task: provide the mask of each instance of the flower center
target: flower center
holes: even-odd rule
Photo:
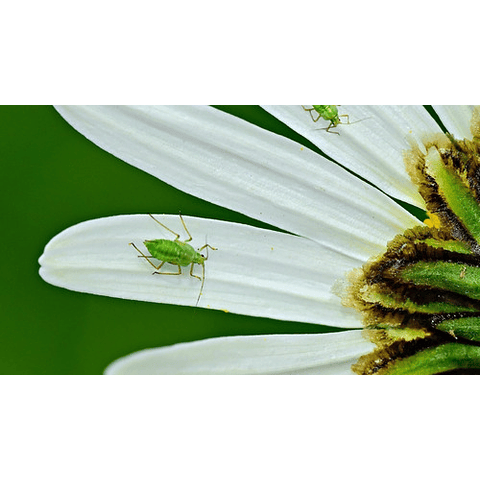
[[[471,128],[474,140],[457,140],[450,135],[436,134],[427,139],[422,146],[416,146],[404,156],[407,169],[425,201],[430,218],[425,227],[409,229],[388,243],[387,251],[348,275],[351,284],[344,304],[362,311],[366,335],[377,347],[372,353],[364,356],[351,368],[358,374],[428,374],[467,369],[480,369],[480,108],[474,111]]]

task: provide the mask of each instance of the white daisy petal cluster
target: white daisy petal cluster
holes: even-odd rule
[[[385,250],[386,243],[400,233],[421,223],[389,197],[424,208],[424,203],[405,172],[401,153],[424,134],[440,131],[439,126],[422,106],[340,106],[341,113],[348,112],[351,125],[339,125],[340,136],[323,130],[301,106],[263,107],[329,155],[335,163],[295,142],[208,106],[128,107],[100,107],[56,107],[65,120],[94,143],[119,158],[188,193],[262,221],[291,233],[281,233],[223,221],[184,217],[196,248],[207,242],[219,250],[210,253],[206,265],[205,287],[197,306],[242,314],[349,328],[362,328],[359,312],[345,307],[332,289],[335,283],[344,279],[345,274]],[[145,239],[168,237],[148,215],[127,215],[91,220],[67,229],[49,242],[40,260],[40,275],[49,283],[72,290],[122,298],[183,305],[195,305],[199,286],[189,274],[173,276],[151,275],[152,268],[132,249],[131,242],[141,246]],[[334,373],[347,373],[358,358],[373,349],[373,344],[363,338],[359,329],[335,334],[250,336],[217,338],[134,353],[113,363],[105,373],[132,374]],[[443,124],[454,133],[467,138],[472,107],[436,107]],[[174,232],[183,232],[179,216],[153,214]]]

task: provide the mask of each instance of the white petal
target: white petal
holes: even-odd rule
[[[105,374],[351,374],[351,367],[359,357],[372,351],[374,347],[372,343],[364,339],[360,330],[326,334],[280,335],[223,337],[140,351],[117,360],[106,369]]]
[[[378,187],[387,194],[425,209],[423,200],[405,170],[402,152],[410,148],[407,138],[412,137],[418,141],[424,133],[439,132],[439,126],[422,106],[375,106],[343,105],[338,107],[340,115],[348,114],[351,125],[339,125],[332,131],[337,131],[339,135],[324,130],[330,123],[322,119],[315,123],[308,112],[300,105],[289,106],[261,106],[266,110],[310,141],[335,160]]]
[[[122,159],[193,195],[240,212],[291,232],[317,241],[364,261],[371,256],[377,254],[394,235],[418,223],[412,216],[376,189],[369,186],[343,169],[301,145],[210,107],[200,106],[183,106],[179,107],[62,107],[58,109],[66,120],[93,142]]]
[[[205,265],[205,286],[198,306],[242,314],[345,327],[361,327],[358,311],[341,306],[341,299],[330,291],[337,278],[341,279],[347,271],[360,265],[356,260],[333,251],[307,239],[239,224],[189,217],[183,217],[193,239],[191,243],[195,249],[207,243],[219,249],[210,253]],[[189,275],[189,267],[183,267],[183,275],[151,275],[154,270],[128,243],[133,242],[146,253],[142,240],[161,238],[174,239],[172,235],[146,215],[109,217],[85,222],[65,230],[50,241],[40,259],[40,274],[44,280],[55,285],[77,291],[137,300],[184,305],[195,305],[200,291],[200,281]],[[181,240],[186,237],[178,216],[159,216],[158,219],[174,231],[181,234]],[[178,267],[166,264],[161,270],[176,272]],[[195,265],[194,274],[202,276],[201,265]]]
[[[474,108],[474,105],[433,105],[434,109],[449,132],[457,138],[460,139],[466,138],[472,140],[472,135],[470,129],[470,124]]]

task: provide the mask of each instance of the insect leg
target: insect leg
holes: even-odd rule
[[[317,116],[315,119],[312,112],[316,111],[315,110],[314,108],[306,108],[306,107],[302,105],[302,107],[305,111],[309,112],[311,117],[314,122],[317,122],[321,117],[321,116],[317,111]]]
[[[148,262],[153,268],[158,269],[162,266],[161,265],[158,267],[149,260],[149,258],[153,258],[154,257],[149,257],[144,254],[136,247],[134,243],[130,243],[128,244],[132,246],[138,251],[136,252],[140,253],[140,257],[141,257],[145,258]],[[163,266],[163,263],[162,264]]]
[[[181,275],[182,273],[180,265],[177,265],[178,269],[178,272],[163,272],[157,271],[166,263],[165,261],[161,263],[157,269],[158,270],[154,272],[151,274],[169,275]]]
[[[331,133],[333,133],[339,135],[339,132],[334,131],[330,131],[331,128],[336,126],[334,122],[332,120],[328,127],[325,128],[326,132]]]
[[[193,262],[191,265],[190,272],[190,276],[194,277],[200,280],[202,280],[202,278],[198,276],[193,274],[193,269],[195,264]]]
[[[166,229],[176,236],[176,241],[181,236],[175,232],[159,221],[155,218],[154,218],[152,214],[149,214],[149,215],[153,220]],[[183,223],[183,220],[182,221]]]
[[[185,230],[189,237],[185,242],[188,242],[192,240],[192,237],[186,226],[182,216],[183,215],[179,214],[180,218]]]

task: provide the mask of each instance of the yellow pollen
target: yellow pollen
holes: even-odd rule
[[[439,217],[435,214],[428,212],[427,213],[427,214],[429,218],[425,219],[424,222],[429,228],[440,228],[441,224]]]

